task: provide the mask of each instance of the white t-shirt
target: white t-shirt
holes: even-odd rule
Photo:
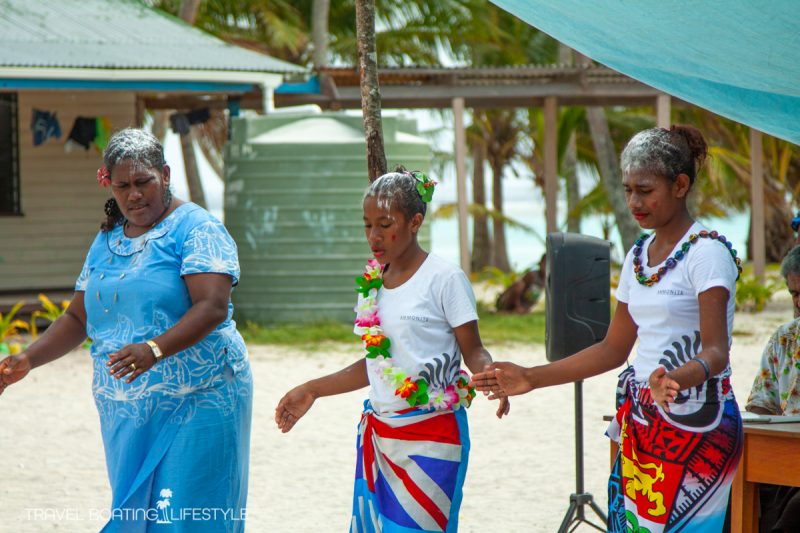
[[[638,327],[639,340],[636,357],[633,363],[637,381],[647,381],[651,373],[660,365],[665,365],[668,371],[687,362],[701,351],[698,295],[714,286],[728,289],[727,318],[729,347],[732,341],[732,337],[737,271],[735,263],[727,247],[715,239],[707,238],[698,238],[677,266],[666,273],[659,282],[649,287],[642,285],[635,279],[633,271],[633,250],[629,251],[623,264],[617,294],[618,301],[627,303],[630,314]],[[654,233],[643,243],[641,256],[644,269],[643,274],[649,277],[665,264],[666,260],[658,265],[648,265],[647,260],[649,246],[654,238]],[[692,233],[698,233],[706,228],[695,222],[667,257],[672,257]],[[730,375],[730,366],[717,376],[723,378]]]
[[[429,380],[430,386],[443,388],[454,381],[460,367],[461,355],[453,329],[477,318],[475,299],[470,283],[462,270],[437,256],[429,254],[423,263],[410,279],[398,287],[391,289],[383,287],[378,292],[378,312],[384,334],[391,340],[390,352],[393,365],[401,368],[410,376],[422,376]],[[395,389],[387,384],[376,372],[377,362],[373,359],[367,359],[367,370],[371,387],[369,398],[374,410],[380,414],[410,408],[409,404],[403,399],[395,395]],[[359,294],[359,304],[363,297]]]

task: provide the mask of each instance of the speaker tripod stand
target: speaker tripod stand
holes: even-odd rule
[[[606,531],[607,517],[594,500],[592,494],[584,492],[583,433],[582,414],[582,381],[574,382],[575,432],[576,470],[576,492],[570,495],[570,503],[565,516],[559,528],[558,533],[566,533],[574,531],[582,522],[600,531]],[[584,508],[587,504],[602,521],[603,527],[591,522],[584,513]]]

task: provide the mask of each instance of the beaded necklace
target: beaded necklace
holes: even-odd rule
[[[644,233],[635,241],[633,249],[633,271],[635,279],[642,285],[651,286],[659,282],[669,270],[673,269],[677,266],[678,262],[684,258],[689,251],[692,245],[696,243],[699,238],[707,238],[714,239],[725,245],[734,261],[738,270],[737,281],[742,272],[742,266],[741,261],[731,243],[727,238],[715,231],[709,231],[703,230],[698,233],[692,233],[676,252],[673,256],[667,259],[664,266],[660,267],[655,273],[648,277],[643,273],[642,256],[643,244],[651,234]]]
[[[460,370],[455,382],[441,388],[433,387],[425,378],[410,375],[403,369],[392,364],[392,357],[389,350],[391,344],[389,338],[384,335],[378,313],[377,294],[383,283],[382,276],[384,267],[376,260],[370,258],[362,276],[356,277],[357,285],[356,291],[362,294],[363,298],[356,309],[357,315],[355,322],[357,333],[364,342],[364,346],[367,351],[366,358],[376,360],[375,373],[395,389],[395,395],[403,399],[412,407],[432,408],[439,410],[451,409],[456,410],[462,407],[469,407],[476,394],[474,387],[469,387],[469,376],[464,370]]]

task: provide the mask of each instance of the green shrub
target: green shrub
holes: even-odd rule
[[[736,310],[761,312],[766,304],[777,291],[781,289],[782,283],[769,276],[762,280],[749,272],[743,272],[740,278],[737,282],[736,295]]]

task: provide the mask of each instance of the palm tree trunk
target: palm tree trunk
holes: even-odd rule
[[[151,128],[152,134],[158,139],[160,143],[164,144],[169,122],[169,116],[167,112],[163,110],[155,110],[153,113],[153,122]]]
[[[764,211],[765,221],[765,258],[768,263],[780,263],[795,244],[795,237],[790,225],[793,214],[791,207],[784,199],[781,189],[771,180],[765,177],[765,207]],[[750,219],[750,229],[746,243],[747,249],[747,257],[751,260],[753,256],[752,241],[752,213]]]
[[[190,25],[194,25],[196,20],[200,5],[201,0],[182,0],[179,12],[179,17]]]
[[[503,272],[507,272],[511,271],[507,250],[504,221],[498,217],[493,217],[492,222],[493,265]],[[502,177],[502,167],[492,165],[493,176],[492,201],[494,211],[498,214],[502,214],[503,210]]]
[[[471,272],[479,272],[491,264],[492,251],[487,219],[485,215],[476,211],[473,216],[473,237],[471,267]],[[473,204],[480,208],[486,208],[485,174],[484,170],[486,157],[484,145],[478,142],[474,142],[472,150],[473,154]]]
[[[193,144],[193,129],[188,134],[180,135],[180,138],[187,184],[189,191],[191,201],[204,208],[207,206],[203,187],[200,179]]]
[[[377,58],[375,36],[375,9],[374,0],[356,0],[356,12],[357,42],[360,72],[361,100],[366,142],[368,175],[370,183],[386,172],[387,168],[382,130],[381,115],[381,103],[377,69]]]
[[[624,249],[628,250],[633,244],[640,232],[639,227],[630,215],[621,182],[621,173],[615,149],[608,125],[607,119],[603,107],[586,107],[586,114],[598,162],[599,170],[608,199],[613,211]]]
[[[567,232],[580,233],[581,229],[581,216],[577,207],[580,201],[580,194],[578,177],[577,172],[577,153],[576,136],[574,131],[570,136],[562,162],[562,173],[565,179],[567,202]]]
[[[188,134],[181,134],[180,138],[187,184],[189,191],[191,201],[202,207],[206,208],[206,202],[202,182],[200,178],[194,151],[192,130],[190,125],[190,130]],[[182,0],[179,15],[188,24],[193,25],[197,16],[200,4],[200,0]]]
[[[313,53],[312,58],[314,67],[318,69],[327,65],[328,32],[328,28],[330,5],[330,0],[313,0],[312,9],[312,33]]]
[[[569,139],[561,164],[561,172],[564,178],[567,200],[567,232],[580,233],[581,221],[581,217],[577,207],[580,200],[580,193],[577,172],[577,148],[575,131],[574,130]],[[558,48],[558,53],[559,63],[563,65],[574,65],[574,57],[572,49],[560,42]]]

